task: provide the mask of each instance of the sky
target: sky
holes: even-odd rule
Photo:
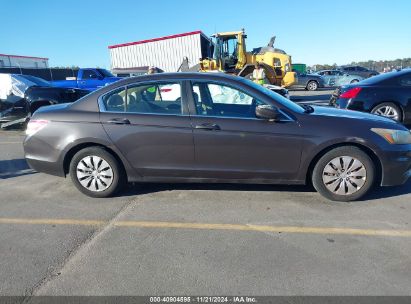
[[[272,0],[247,1],[243,0],[133,0],[0,0],[1,21],[0,26],[0,53],[18,55],[48,57],[50,66],[110,67],[108,46],[128,42],[199,30],[208,35],[218,32],[239,30],[244,28],[248,36],[247,41],[248,50],[261,46],[265,46],[273,34],[277,37],[275,46],[284,50],[291,55],[294,63],[319,64],[347,64],[353,61],[374,60],[386,60],[411,57],[411,0],[405,0],[288,0],[284,1]]]

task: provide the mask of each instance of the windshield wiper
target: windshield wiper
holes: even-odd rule
[[[314,108],[310,105],[306,104],[302,104],[304,105],[300,105],[304,108],[304,113],[312,113],[314,112]]]

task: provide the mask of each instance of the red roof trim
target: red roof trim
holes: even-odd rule
[[[34,59],[49,60],[49,58],[39,57],[28,56],[12,55],[4,54],[0,54],[0,56],[4,56],[16,58],[21,58]]]
[[[156,38],[145,40],[144,40],[133,42],[108,46],[109,49],[127,46],[139,44],[143,44],[145,43],[158,41],[170,39],[187,36],[198,34],[200,34],[205,35],[201,32],[203,31],[194,31],[190,32],[178,34],[167,36]]]

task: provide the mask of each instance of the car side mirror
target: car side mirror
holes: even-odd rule
[[[265,119],[271,121],[277,121],[281,118],[281,114],[278,108],[274,107],[270,105],[260,105],[256,107],[255,114],[257,118]]]

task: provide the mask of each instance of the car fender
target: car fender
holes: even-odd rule
[[[372,157],[378,159],[377,154],[380,149],[379,149],[377,145],[363,139],[363,138],[352,136],[354,137],[349,137],[333,138],[319,144],[315,144],[314,142],[312,146],[307,145],[307,148],[302,152],[300,174],[299,178],[306,179],[320,157],[327,152],[335,148],[342,146],[350,146],[348,145],[356,146],[363,149],[366,152],[372,153]]]
[[[94,146],[100,146],[105,148],[109,150],[122,164],[124,168],[129,179],[134,180],[142,178],[134,169],[118,148],[114,145],[108,137],[105,138],[87,137],[76,139],[67,144],[61,153],[59,161],[63,164],[64,168],[64,173],[67,174],[68,170],[69,162],[74,155],[76,153],[82,149],[87,147]]]

